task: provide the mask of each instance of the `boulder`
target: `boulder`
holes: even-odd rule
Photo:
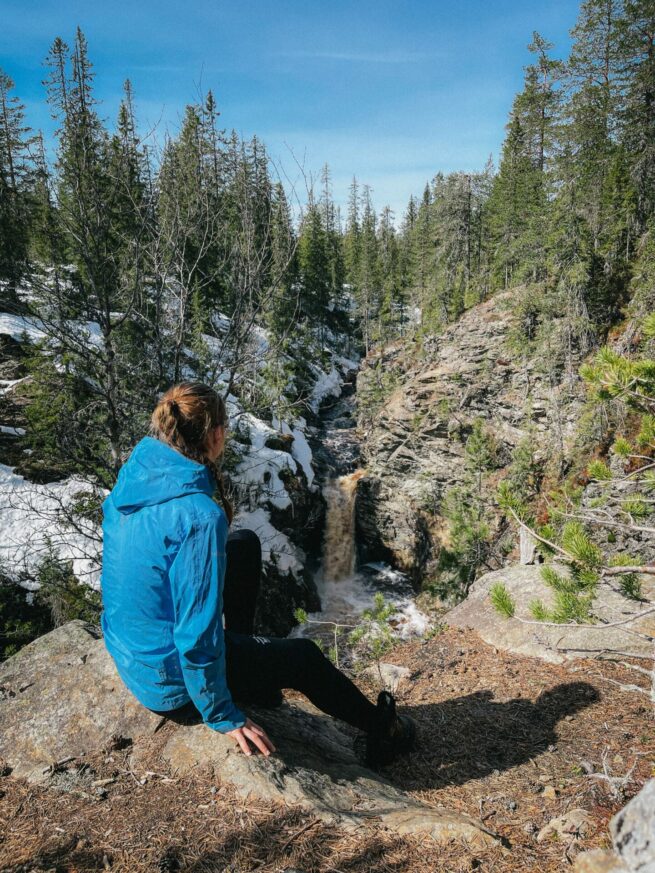
[[[12,769],[12,774],[36,782],[47,780],[46,770],[50,764],[72,755],[77,756],[103,747],[110,742],[113,735],[131,737],[152,732],[161,719],[142,706],[125,688],[97,630],[81,621],[72,621],[37,639],[0,665],[0,756]]]
[[[269,758],[243,756],[232,739],[211,730],[201,723],[188,724],[167,723],[172,730],[160,733],[161,755],[179,773],[211,769],[221,781],[232,784],[240,794],[298,804],[322,819],[352,828],[372,819],[400,834],[421,833],[442,841],[457,837],[479,843],[495,839],[478,821],[456,811],[430,806],[397,789],[388,779],[362,766],[353,749],[352,739],[336,722],[308,705],[285,704],[276,710],[252,710],[253,717],[268,731],[279,752]],[[108,747],[117,736],[133,740],[132,763],[136,767],[147,743],[139,744],[138,738],[152,734],[166,721],[142,707],[125,688],[95,627],[75,620],[39,638],[0,666],[0,756],[16,776],[47,783],[51,763]]]
[[[655,873],[655,779],[650,779],[642,789],[610,822],[614,851],[596,850],[580,854],[574,867],[575,873]]]
[[[308,704],[284,704],[278,709],[265,711],[252,706],[249,711],[255,721],[263,726],[276,746],[277,754],[266,759],[259,756],[245,757],[231,739],[216,735],[201,723],[179,728],[162,749],[161,754],[178,774],[186,774],[197,768],[210,768],[214,775],[234,786],[239,794],[297,804],[326,821],[352,828],[372,819],[400,834],[428,834],[440,842],[459,836],[476,843],[492,838],[479,823],[459,812],[430,806],[397,789],[391,782],[362,766],[352,747],[352,740],[338,727],[337,723]],[[139,763],[138,753],[133,758],[134,765]]]
[[[610,825],[615,851],[629,871],[641,871],[641,873],[655,873],[655,779],[651,779],[642,789],[612,820]]]
[[[402,683],[407,681],[411,675],[411,671],[409,668],[385,662],[380,662],[367,667],[364,671],[365,675],[377,684],[394,694]]]
[[[573,808],[562,815],[552,819],[542,828],[537,837],[537,842],[542,842],[555,836],[569,840],[588,835],[592,827],[592,821],[591,817],[587,811],[581,808]]]
[[[547,606],[551,605],[553,593],[543,580],[540,565],[518,565],[485,574],[472,585],[466,599],[443,617],[450,626],[473,628],[488,643],[498,648],[518,654],[535,657],[554,663],[595,654],[605,649],[633,652],[637,655],[652,655],[653,643],[628,631],[637,630],[655,637],[655,613],[625,626],[605,628],[601,622],[615,622],[643,612],[650,605],[627,599],[608,585],[601,583],[592,611],[600,621],[594,626],[559,625],[554,627],[534,621],[529,608],[532,601],[539,599]],[[494,609],[489,596],[490,587],[501,582],[517,604],[515,618],[504,618]],[[644,591],[647,597],[655,600],[655,592],[651,581],[644,584]],[[558,567],[558,571],[566,572],[564,568]]]

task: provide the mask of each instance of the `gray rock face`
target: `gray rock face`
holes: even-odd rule
[[[339,729],[337,723],[308,706],[284,705],[278,710],[253,710],[253,715],[270,734],[279,752],[269,758],[242,755],[232,739],[210,730],[201,723],[174,726],[160,753],[180,774],[209,766],[222,781],[233,784],[239,793],[298,804],[323,819],[354,828],[370,818],[399,833],[425,833],[440,841],[460,837],[476,842],[494,839],[479,822],[455,811],[429,806],[398,790],[392,783],[362,766],[353,751],[351,739]],[[55,761],[105,747],[116,735],[134,740],[133,762],[138,763],[140,753],[139,736],[152,734],[163,720],[140,705],[122,683],[101,638],[85,622],[73,621],[36,640],[0,666],[0,756],[12,769],[12,775],[39,782],[48,780],[47,767]]]
[[[264,727],[279,752],[267,759],[257,756],[247,757],[240,753],[231,739],[216,734],[199,724],[179,729],[162,750],[163,757],[180,773],[187,773],[197,767],[211,767],[215,775],[232,784],[243,797],[251,795],[300,805],[324,820],[353,827],[372,819],[401,834],[426,833],[439,841],[458,836],[477,842],[491,837],[479,823],[460,813],[428,806],[400,791],[389,782],[361,765],[352,749],[351,740],[339,729],[334,721],[309,705],[285,704],[278,710],[251,709],[252,718]]]
[[[652,643],[628,631],[639,630],[646,634],[655,635],[655,613],[625,626],[604,628],[602,624],[592,627],[581,627],[573,625],[560,625],[553,627],[539,623],[525,624],[517,619],[533,621],[529,606],[534,599],[541,599],[547,607],[552,604],[552,591],[543,581],[539,565],[517,565],[486,574],[478,579],[470,589],[467,599],[446,614],[445,619],[450,626],[474,628],[486,642],[499,648],[519,654],[541,658],[552,663],[559,663],[568,658],[583,657],[590,651],[595,653],[606,648],[643,655],[652,655]],[[620,621],[644,611],[648,605],[627,599],[606,585],[601,584],[592,612],[603,622]],[[516,617],[506,619],[496,612],[489,597],[490,588],[497,582],[503,583],[516,603]],[[645,595],[655,601],[655,585],[652,579],[644,583]]]
[[[160,719],[139,704],[125,688],[101,639],[91,627],[80,621],[73,621],[37,639],[0,665],[0,756],[11,766],[13,775],[33,781],[44,781],[44,771],[52,762],[103,747],[115,735],[131,737],[153,731]]]
[[[370,666],[365,669],[364,673],[374,681],[393,694],[398,690],[399,686],[408,681],[412,674],[409,668],[385,662],[380,662]]]
[[[577,873],[655,873],[655,779],[651,779],[623,810],[616,814],[610,823],[610,827],[615,851],[596,850],[578,855],[574,869]]]
[[[506,342],[513,325],[508,294],[499,294],[466,312],[440,335],[426,339],[422,360],[412,360],[404,343],[395,343],[369,355],[358,374],[357,387],[362,396],[385,375],[395,374],[396,386],[371,421],[360,409],[359,426],[363,436],[363,453],[367,474],[359,483],[357,513],[360,540],[365,543],[363,560],[389,560],[417,579],[430,568],[442,542],[444,523],[438,512],[446,490],[462,481],[465,471],[465,443],[474,421],[481,417],[497,441],[500,467],[510,464],[512,450],[529,431],[538,453],[557,439],[557,447],[566,453],[574,438],[582,387],[578,381],[554,386],[540,373],[539,362],[522,362],[509,351]]]
[[[655,873],[655,779],[651,779],[638,794],[612,820],[610,825],[615,850],[628,870],[643,873]]]

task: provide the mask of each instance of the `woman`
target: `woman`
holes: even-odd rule
[[[394,697],[382,691],[375,707],[344,674],[337,670],[312,641],[301,639],[277,639],[253,636],[255,603],[261,577],[261,545],[255,532],[242,530],[227,534],[233,515],[216,462],[223,451],[228,418],[222,397],[206,385],[187,382],[173,387],[161,398],[152,415],[152,434],[139,441],[120,473],[115,487],[103,503],[104,548],[102,578],[103,611],[100,617],[105,643],[126,686],[145,707],[182,723],[200,717],[209,728],[230,735],[248,756],[254,748],[266,756],[276,750],[267,734],[236,706],[233,699],[271,707],[282,702],[281,688],[294,688],[305,694],[318,708],[367,732],[367,761],[372,767],[387,763],[413,746],[415,731],[411,718],[396,715]]]

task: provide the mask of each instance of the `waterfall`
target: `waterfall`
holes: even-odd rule
[[[323,488],[323,494],[327,502],[326,521],[323,548],[323,576],[325,581],[334,582],[352,577],[356,568],[355,529],[355,498],[358,480],[365,474],[361,468],[352,473],[330,479]]]
[[[357,567],[355,502],[358,482],[367,472],[357,464],[362,463],[355,417],[356,399],[352,385],[333,405],[321,411],[322,425],[320,443],[314,458],[321,463],[319,480],[322,484],[322,495],[327,503],[320,566],[314,578],[321,603],[321,610],[308,616],[308,622],[299,625],[290,632],[293,637],[307,636],[323,640],[330,646],[333,642],[333,622],[349,628],[361,620],[362,611],[372,608],[377,592],[382,593],[386,601],[398,608],[393,622],[399,636],[411,636],[425,631],[429,621],[416,608],[411,583],[400,573],[382,562],[370,563]]]

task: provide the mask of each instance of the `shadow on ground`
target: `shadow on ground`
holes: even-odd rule
[[[417,721],[419,732],[419,748],[409,759],[393,768],[392,779],[397,786],[406,790],[412,790],[462,785],[469,781],[505,771],[529,761],[558,743],[557,724],[564,719],[601,700],[598,690],[588,683],[576,682],[559,685],[542,693],[535,702],[522,698],[495,702],[493,692],[485,690],[438,703],[408,707],[403,710]]]
[[[436,789],[457,785],[516,767],[536,757],[558,743],[557,726],[562,719],[575,714],[600,700],[599,691],[587,682],[576,682],[558,685],[542,693],[534,703],[524,697],[496,702],[493,691],[485,690],[437,703],[405,707],[401,710],[417,720],[419,745],[415,753],[379,775],[390,779],[397,787],[405,790]],[[290,743],[291,732],[286,736],[283,722],[277,724],[276,744],[284,761],[299,762],[298,742]],[[203,718],[195,712],[173,719],[183,724],[198,724]],[[272,717],[277,721],[275,713],[256,712],[257,719],[265,725]],[[355,745],[359,759],[363,759],[365,743],[362,736]],[[310,763],[321,773],[323,763],[319,752]]]

